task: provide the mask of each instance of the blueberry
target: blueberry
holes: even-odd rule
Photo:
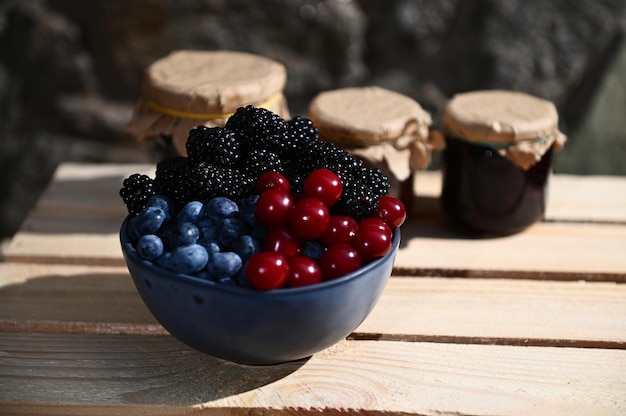
[[[162,240],[156,235],[152,234],[146,234],[141,237],[138,242],[136,248],[138,254],[143,258],[152,261],[156,259],[162,255],[164,248]]]
[[[210,218],[217,219],[221,219],[230,217],[235,216],[239,212],[239,208],[237,204],[229,198],[223,197],[215,197],[208,201],[205,208],[205,215]]]
[[[177,224],[173,225],[168,231],[167,235],[170,249],[173,249],[182,246],[190,245],[196,243],[199,237],[199,231],[197,227],[193,224],[189,222],[184,222]]]
[[[172,270],[171,259],[171,252],[166,251],[159,257],[155,260],[155,263],[160,266],[169,270]]]
[[[302,255],[311,258],[315,260],[320,260],[321,257],[324,251],[324,247],[319,241],[313,240],[309,240],[304,243],[302,249]]]
[[[170,220],[174,211],[175,204],[169,197],[162,195],[154,195],[146,201],[146,207],[154,207],[162,209],[166,216],[166,220]]]
[[[131,219],[129,223],[129,231],[132,239],[137,240],[142,236],[148,234],[155,234],[160,230],[166,219],[166,213],[160,208],[152,207],[148,207],[143,209],[140,213],[133,217]]]
[[[259,241],[250,235],[242,235],[234,240],[233,245],[233,251],[239,255],[245,263],[252,255],[257,253],[261,251],[261,245]]]
[[[213,220],[209,218],[203,218],[196,224],[198,228],[200,233],[199,240],[205,241],[209,241],[214,240],[217,236],[217,223]]]
[[[246,287],[250,287],[250,285],[245,271],[245,267],[242,267],[239,271],[234,277],[233,275],[233,279],[237,282],[238,286]]]
[[[220,252],[212,254],[210,262],[207,265],[208,272],[217,279],[227,277],[232,277],[236,275],[242,267],[243,262],[240,256],[233,252]]]
[[[221,248],[218,242],[214,240],[204,241],[206,240],[200,240],[199,239],[198,244],[202,245],[207,251],[209,254],[216,253],[221,251]]]
[[[184,205],[178,213],[176,219],[178,223],[188,222],[191,223],[195,223],[201,219],[204,214],[203,210],[204,206],[202,202],[198,201],[191,201]]]
[[[254,195],[245,199],[241,204],[239,208],[239,217],[244,221],[251,227],[256,227],[257,223],[255,215],[255,211],[256,203],[260,195]]]
[[[210,274],[206,268],[205,268],[200,271],[195,273],[194,276],[200,279],[207,280],[213,280],[213,276]]]
[[[217,241],[224,246],[230,247],[234,241],[237,238],[248,233],[249,229],[245,222],[238,218],[224,218],[218,225]]]
[[[191,244],[193,245],[183,246],[177,248],[171,252],[171,256],[169,261],[171,269],[177,272],[185,274],[192,274],[201,271],[207,264],[209,256],[205,248],[197,244]]]

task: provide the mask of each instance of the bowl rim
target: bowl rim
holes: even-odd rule
[[[323,291],[334,286],[345,284],[355,279],[388,260],[390,256],[394,256],[399,247],[401,236],[400,228],[393,230],[391,249],[385,256],[374,260],[368,263],[357,270],[341,277],[306,286],[289,288],[286,287],[268,290],[261,290],[253,288],[223,284],[210,280],[203,279],[187,274],[174,272],[158,265],[148,260],[141,258],[136,251],[131,241],[127,228],[131,215],[128,215],[124,220],[120,228],[119,236],[124,255],[130,257],[136,262],[162,277],[168,280],[175,281],[181,281],[208,289],[250,296],[276,297],[306,293],[313,293],[317,291]]]

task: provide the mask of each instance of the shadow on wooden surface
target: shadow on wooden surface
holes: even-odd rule
[[[181,406],[191,406],[243,393],[268,385],[293,373],[306,363],[308,359],[272,366],[247,366],[220,360],[193,350],[169,336],[29,333],[0,333],[0,347],[3,352],[3,362],[13,370],[0,374],[0,402],[10,402],[12,397],[27,397],[32,402],[46,400],[55,403],[106,403]],[[23,378],[19,375],[25,372],[35,373],[40,376]],[[10,392],[11,397],[3,397],[3,392]]]
[[[29,395],[49,397],[45,392],[56,391],[55,399],[60,403],[69,402],[87,403],[96,399],[119,403],[188,406],[240,394],[274,382],[292,373],[302,366],[307,360],[271,366],[249,366],[227,362],[191,349],[171,336],[156,322],[140,299],[129,276],[123,273],[80,273],[73,275],[46,275],[0,287],[0,347],[3,362],[16,371],[0,374],[0,401],[8,401],[11,397],[2,397],[2,391],[10,392],[18,397]],[[51,377],[22,378],[16,375],[22,370],[55,375]],[[128,389],[135,384],[137,390]]]

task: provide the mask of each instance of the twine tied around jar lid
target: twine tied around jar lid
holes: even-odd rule
[[[565,144],[567,137],[558,130],[558,113],[552,102],[520,92],[501,90],[484,90],[457,94],[449,101],[442,114],[445,136],[468,141],[476,144],[490,147],[522,169],[527,170],[536,164],[553,145],[558,150]]]
[[[442,142],[428,133],[432,122],[431,116],[413,99],[405,95],[375,86],[339,89],[323,92],[314,97],[309,106],[309,118],[318,129],[321,138],[342,147],[352,154],[374,164],[385,163],[396,179],[402,181],[408,179],[413,171],[426,168],[430,164],[432,152],[444,146]]]
[[[175,51],[151,64],[145,71],[142,86],[142,94],[137,104],[132,118],[127,126],[128,131],[142,142],[160,136],[171,136],[177,153],[187,155],[185,146],[190,130],[200,125],[211,127],[222,127],[237,108],[249,105],[265,108],[287,119],[289,115],[286,99],[282,93],[286,82],[286,70],[284,65],[271,59],[243,52],[227,51],[206,51],[180,50]]]

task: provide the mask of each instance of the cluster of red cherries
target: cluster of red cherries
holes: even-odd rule
[[[379,199],[376,211],[372,216],[357,222],[353,217],[330,214],[329,208],[339,200],[343,187],[340,179],[332,170],[318,169],[310,173],[305,180],[302,194],[297,196],[290,193],[290,183],[284,175],[276,172],[267,172],[261,175],[257,182],[258,199],[255,208],[256,219],[261,226],[269,228],[263,244],[263,250],[250,257],[245,266],[246,277],[251,286],[263,290],[285,287],[297,287],[306,286],[337,278],[355,271],[364,265],[389,253],[392,247],[393,231],[404,223],[407,211],[400,200],[391,196],[384,196]],[[304,241],[318,241],[325,248],[318,259],[303,254]]]

